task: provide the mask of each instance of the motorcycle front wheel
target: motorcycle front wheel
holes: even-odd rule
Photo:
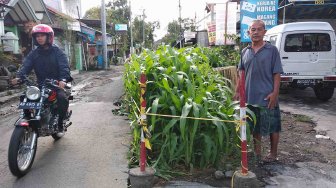
[[[28,173],[33,163],[35,156],[37,148],[37,134],[29,127],[15,127],[15,128],[12,134],[9,146],[8,153],[8,160],[9,168],[11,172],[14,176],[21,177]]]

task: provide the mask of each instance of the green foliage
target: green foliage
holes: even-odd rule
[[[313,121],[311,117],[303,115],[297,114],[295,114],[294,117],[296,121],[301,122],[313,123]]]
[[[160,27],[160,26],[158,21],[150,22],[145,21],[139,16],[135,16],[134,20],[132,20],[133,34],[134,46],[140,46],[146,48],[152,48],[154,41],[154,31]],[[127,5],[127,0],[116,0],[106,3],[106,19],[107,23],[114,24],[127,24],[129,29],[130,27],[130,9],[128,3]],[[118,43],[123,43],[121,48],[122,54],[126,51],[130,49],[131,37],[130,28],[126,33],[116,33],[113,28],[107,27],[107,32],[111,34],[117,38]],[[93,7],[86,12],[84,18],[91,19],[100,19],[100,11],[101,11],[100,7]],[[144,25],[145,37],[145,43],[143,44],[143,27]],[[100,30],[100,27],[95,29]]]
[[[135,46],[142,46],[143,40],[144,39],[144,44],[144,48],[152,48],[152,46],[154,42],[154,30],[160,28],[160,25],[158,21],[150,22],[145,22],[139,17],[135,17],[133,21],[133,38]],[[145,33],[145,38],[144,38],[143,37],[143,30]],[[144,25],[144,29],[143,27]]]
[[[162,42],[168,45],[170,45],[175,42],[175,41],[179,39],[180,31],[180,26],[178,21],[175,20],[171,22],[168,25],[167,34],[162,38]]]
[[[195,21],[194,19],[186,18],[185,19],[181,19],[180,22],[176,20],[172,20],[174,21],[168,23],[168,25],[167,34],[161,39],[163,43],[168,44],[166,45],[171,45],[177,41],[178,40],[179,40],[180,33],[184,31],[195,31],[196,29],[195,24],[196,26]],[[181,22],[181,26],[180,24]]]
[[[101,15],[100,14],[100,7],[93,7],[88,10],[86,12],[84,16],[84,18],[89,19],[100,19]]]
[[[217,47],[208,48],[204,49],[204,53],[207,57],[208,56],[210,63],[212,67],[220,67],[233,66],[238,65],[238,64],[240,60],[240,55],[239,51],[235,50],[233,46],[215,46]]]
[[[208,118],[216,119],[213,121],[210,121],[181,118],[170,118],[164,117],[148,116],[148,123],[152,136],[150,140],[152,147],[152,152],[149,153],[149,164],[157,168],[160,173],[166,173],[177,167],[192,168],[215,166],[222,161],[230,162],[235,159],[240,160],[236,157],[240,142],[235,123],[216,121],[215,120],[234,120],[235,109],[236,105],[232,100],[232,90],[227,86],[228,81],[212,69],[210,65],[209,58],[204,54],[206,48],[186,48],[178,50],[167,46],[160,46],[156,52],[145,50],[139,55],[133,55],[131,59],[131,63],[125,65],[124,82],[126,93],[126,99],[129,105],[130,119],[132,120],[131,127],[133,131],[133,140],[131,150],[132,155],[131,164],[138,164],[139,154],[140,128],[138,124],[140,87],[139,86],[139,79],[141,72],[145,73],[148,80],[146,94],[147,107],[149,112],[154,113],[180,116],[185,117]]]

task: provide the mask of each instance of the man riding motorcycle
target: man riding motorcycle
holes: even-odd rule
[[[67,110],[69,106],[69,102],[64,90],[62,89],[65,87],[66,83],[72,81],[69,65],[67,58],[64,52],[59,48],[55,45],[53,45],[54,37],[54,33],[53,29],[49,26],[44,24],[39,24],[34,26],[32,30],[32,36],[34,44],[38,47],[31,51],[28,55],[24,60],[22,67],[18,73],[16,78],[12,80],[12,84],[15,85],[21,80],[24,80],[25,76],[29,74],[33,69],[36,75],[38,84],[41,85],[45,79],[50,79],[59,80],[59,87],[62,88],[57,90],[57,107],[59,116],[59,120],[58,125],[59,131],[58,136],[60,137],[64,135],[63,124],[62,126],[63,120],[66,116]]]

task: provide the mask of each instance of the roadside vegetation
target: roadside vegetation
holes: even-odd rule
[[[233,93],[230,87],[228,86],[230,81],[214,71],[212,66],[217,59],[213,58],[220,53],[220,49],[198,48],[184,48],[179,50],[166,46],[161,46],[155,51],[145,50],[139,55],[133,55],[131,58],[131,63],[125,64],[126,68],[124,76],[124,80],[126,95],[125,99],[129,113],[129,117],[132,121],[131,125],[133,132],[133,140],[130,153],[130,165],[138,165],[139,159],[140,125],[138,124],[139,114],[139,97],[140,93],[139,80],[141,72],[145,73],[148,79],[146,95],[147,105],[148,112],[157,114],[174,115],[185,117],[210,118],[214,121],[199,120],[180,118],[172,118],[152,116],[147,116],[149,129],[152,135],[150,142],[152,145],[152,149],[149,153],[148,160],[149,166],[153,166],[161,176],[167,177],[181,170],[189,171],[195,168],[202,168],[215,167],[219,165],[223,162],[232,164],[240,160],[240,142],[238,129],[235,123],[229,122],[215,121],[218,120],[224,120],[231,121],[235,119],[235,110],[237,106],[232,100]],[[225,65],[235,64],[232,61]]]

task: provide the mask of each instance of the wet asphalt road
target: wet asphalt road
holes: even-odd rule
[[[31,170],[27,175],[19,179],[13,176],[8,169],[7,160],[7,153],[8,145],[13,128],[13,124],[17,117],[17,113],[6,117],[1,117],[0,124],[0,188],[14,187],[17,188],[74,187],[119,187],[123,188],[127,187],[128,170],[126,158],[130,139],[129,129],[129,125],[125,117],[115,116],[110,112],[114,108],[113,101],[119,99],[123,93],[122,80],[121,76],[116,77],[116,74],[104,74],[105,79],[100,86],[94,86],[85,90],[80,96],[80,100],[70,105],[73,112],[72,119],[73,125],[69,127],[65,137],[56,142],[50,137],[39,138],[38,143],[37,154]],[[88,78],[79,84],[91,84],[100,81]]]
[[[306,90],[295,89],[286,94],[280,94],[280,108],[285,111],[290,112],[294,114],[300,114],[310,116],[317,126],[315,128],[317,132],[321,131],[326,133],[332,140],[336,141],[336,128],[335,124],[336,120],[336,91],[334,91],[334,95],[330,100],[325,102],[318,100],[315,96],[313,89],[309,88],[304,89]]]

